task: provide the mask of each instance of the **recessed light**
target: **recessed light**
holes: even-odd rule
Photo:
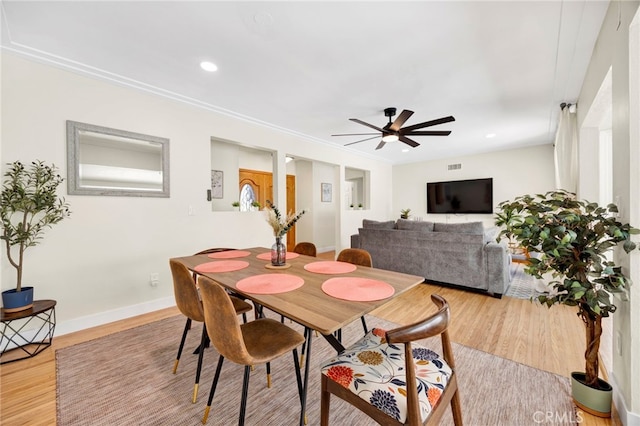
[[[490,133],[485,136],[487,138],[493,138],[497,135],[494,133]]]
[[[206,61],[204,61],[200,63],[201,68],[206,71],[210,72],[214,72],[218,70],[218,68],[214,63]]]
[[[401,152],[405,153],[410,151],[409,150],[408,148],[407,148],[404,149],[403,148]]]

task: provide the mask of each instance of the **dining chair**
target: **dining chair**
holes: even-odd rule
[[[223,362],[225,358],[237,364],[244,366],[244,375],[241,402],[239,416],[239,425],[244,425],[251,365],[266,364],[268,387],[270,380],[270,362],[289,351],[293,353],[296,377],[301,406],[303,401],[304,393],[298,359],[297,347],[305,341],[305,337],[291,328],[275,320],[268,318],[260,318],[240,325],[233,304],[227,292],[217,283],[205,276],[199,276],[198,280],[204,308],[205,323],[209,337],[214,347],[220,354],[202,423],[206,423],[215,393]]]
[[[341,251],[338,255],[336,260],[338,261],[345,262],[361,266],[369,267],[373,266],[372,258],[369,252],[363,249],[353,248],[346,248]],[[365,335],[368,331],[368,328],[366,322],[365,316],[361,316],[361,321]]]
[[[419,322],[387,331],[375,328],[363,338],[338,356],[323,363],[321,367],[321,426],[328,426],[330,414],[330,396],[335,395],[359,409],[381,425],[438,425],[443,414],[450,403],[455,426],[462,426],[463,422],[452,348],[447,329],[450,321],[450,308],[445,299],[435,294],[430,297],[438,309],[436,313]],[[411,342],[440,335],[443,357],[429,349]]]
[[[214,247],[210,248],[204,249],[194,254],[195,255],[200,255],[216,253],[234,250],[237,250],[233,248]],[[247,300],[243,296],[237,293],[233,292],[228,292],[233,296],[237,298],[243,300]],[[197,273],[193,271],[193,276],[194,282],[197,282]],[[245,322],[247,322],[246,312],[242,312],[243,320]],[[254,314],[257,315],[257,312]]]
[[[295,245],[293,252],[300,254],[316,257],[317,255],[317,251],[316,247],[313,243],[309,242],[300,242]]]
[[[170,266],[172,274],[174,287],[174,293],[177,306],[183,315],[187,318],[173,369],[173,374],[176,374],[188,332],[191,327],[192,321],[203,322],[203,327],[200,344],[198,351],[198,361],[195,382],[192,399],[192,403],[196,403],[200,377],[204,350],[208,345],[208,337],[204,317],[203,306],[198,293],[194,279],[186,266],[174,260],[170,260]],[[249,303],[234,297],[232,303],[236,314],[245,313],[253,309]]]

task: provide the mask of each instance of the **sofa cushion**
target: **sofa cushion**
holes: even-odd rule
[[[385,222],[377,221],[373,220],[363,219],[363,228],[368,229],[395,229],[395,221],[391,220],[392,221],[383,221]]]
[[[427,221],[417,221],[405,219],[398,219],[396,223],[397,229],[402,230],[406,230],[422,232],[433,232],[434,228],[434,223]]]
[[[434,231],[437,232],[465,233],[466,234],[483,235],[484,231],[483,224],[482,222],[465,222],[461,223],[434,223]]]

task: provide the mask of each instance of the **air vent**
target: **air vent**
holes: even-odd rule
[[[462,164],[460,163],[456,163],[458,164],[450,164],[448,165],[448,169],[449,171],[454,170],[460,170],[462,168]]]

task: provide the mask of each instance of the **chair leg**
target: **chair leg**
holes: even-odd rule
[[[186,339],[187,334],[190,328],[192,319],[188,318],[187,319],[182,336],[177,355],[174,365],[173,370],[173,374],[176,374],[179,362],[184,346]]]
[[[328,378],[323,374],[321,378],[321,426],[328,426],[329,422],[330,402],[330,398],[331,394],[327,389],[327,382]]]
[[[198,390],[203,358],[204,350],[206,346],[208,339],[207,331],[206,326],[203,322],[203,328],[202,332],[200,348],[198,356],[198,361],[194,388],[192,400],[192,403],[196,403],[197,399]]]
[[[216,389],[220,374],[224,359],[224,357],[220,354],[219,358],[211,389],[209,395],[207,406],[206,406],[202,422],[204,424],[206,424],[209,413]]]
[[[270,363],[268,362],[266,363],[267,379],[267,387],[270,388],[271,388],[271,372]]]
[[[367,334],[368,332],[368,330],[365,318],[364,316],[361,316],[361,320],[364,332],[364,334]]]
[[[248,391],[248,387],[250,375],[250,366],[244,366],[244,374],[242,394],[238,426],[244,426],[245,415],[247,402]]]
[[[454,426],[462,426],[463,424],[462,413],[458,390],[457,389],[452,397],[451,404],[452,413],[454,421]]]

